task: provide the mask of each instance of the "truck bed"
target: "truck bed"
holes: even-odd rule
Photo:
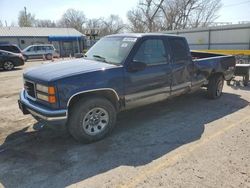
[[[229,80],[233,78],[235,67],[235,62],[236,64],[235,57],[231,55],[218,54],[195,51],[191,51],[191,55],[194,62],[198,69],[207,77],[212,73],[215,72],[219,72],[223,73],[225,80]]]

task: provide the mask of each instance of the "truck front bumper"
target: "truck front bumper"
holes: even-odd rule
[[[43,106],[40,105],[27,99],[26,94],[24,90],[22,90],[22,91],[20,94],[20,99],[18,100],[18,104],[20,109],[23,113],[24,114],[30,114],[37,120],[46,122],[49,124],[65,124],[67,120],[67,111],[66,109],[60,110],[52,110]]]

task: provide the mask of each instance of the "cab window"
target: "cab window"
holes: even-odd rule
[[[163,64],[167,62],[166,53],[163,41],[160,39],[147,39],[149,40],[145,40],[140,46],[136,54],[133,59],[135,61],[137,61],[145,63],[149,65]]]
[[[188,54],[189,48],[188,50],[187,44],[185,40],[181,38],[172,38],[170,39],[169,40],[169,41],[172,53],[173,59],[175,63],[182,63],[187,61],[188,59]]]

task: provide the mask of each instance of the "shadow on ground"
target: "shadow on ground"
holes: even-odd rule
[[[96,143],[86,145],[82,145],[76,142],[64,131],[42,127],[38,124],[34,125],[37,131],[31,132],[26,132],[26,128],[10,135],[6,139],[5,143],[0,148],[0,183],[5,187],[37,187],[64,187],[116,168],[123,165],[132,166],[138,166],[147,164],[165,155],[175,149],[181,146],[200,139],[207,124],[237,111],[242,108],[250,104],[237,95],[225,93],[219,100],[207,100],[204,96],[205,91],[200,92],[183,96],[153,105],[121,113],[118,118],[117,126],[111,135],[103,140]]]

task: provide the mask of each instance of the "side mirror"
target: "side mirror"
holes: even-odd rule
[[[147,64],[146,63],[134,60],[133,60],[129,66],[128,70],[131,72],[135,72],[144,70],[146,68]]]

